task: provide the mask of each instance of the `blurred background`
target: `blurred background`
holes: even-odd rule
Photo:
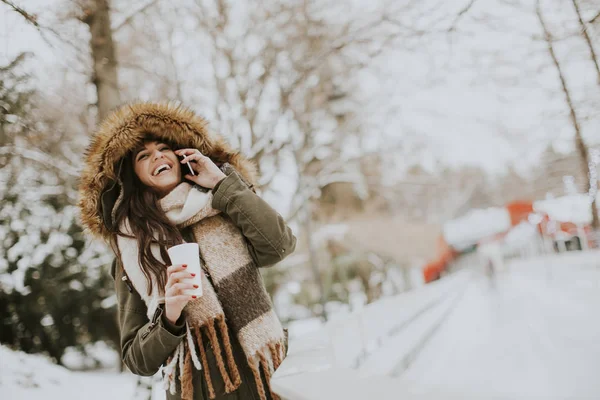
[[[287,219],[299,240],[296,252],[277,266],[261,271],[280,318],[290,330],[291,343],[325,329],[338,341],[331,327],[358,315],[369,319],[385,303],[385,318],[372,321],[376,346],[364,337],[351,366],[366,371],[369,364],[393,366],[380,373],[412,387],[437,387],[443,397],[460,389],[486,399],[508,390],[507,398],[550,398],[549,391],[561,398],[600,398],[600,388],[591,372],[600,369],[595,310],[600,306],[600,263],[597,197],[600,154],[600,0],[347,0],[232,1],[223,0],[0,0],[0,397],[8,399],[77,398],[84,389],[91,399],[160,399],[163,395],[152,378],[136,378],[121,367],[113,280],[108,273],[113,256],[106,246],[85,236],[77,216],[77,182],[85,147],[98,122],[117,106],[134,100],[179,101],[207,118],[212,128],[259,165],[261,195]],[[441,308],[408,354],[387,346],[385,362],[372,357],[389,340],[409,341],[397,326],[383,327],[400,310],[417,309],[415,298],[436,292],[457,296],[437,299]],[[463,377],[487,370],[475,386]],[[516,367],[539,371],[535,376],[517,376]],[[503,369],[488,363],[503,358]],[[541,342],[548,347],[530,350]]]

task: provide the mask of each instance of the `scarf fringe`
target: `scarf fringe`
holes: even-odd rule
[[[217,319],[217,322],[222,336],[229,369],[232,376],[233,383],[236,388],[240,386],[241,382],[241,377],[235,361],[228,332],[228,328],[226,324],[224,316]]]
[[[270,343],[258,352],[252,359],[248,359],[248,364],[253,374],[258,393],[261,400],[267,400],[267,391],[269,392],[270,396],[273,400],[279,400],[280,398],[271,390],[270,382],[272,375],[280,365],[283,359],[283,354],[280,349],[283,349],[283,343],[278,342],[276,343]],[[260,370],[262,369],[267,386],[266,389],[262,379]]]
[[[271,379],[271,375],[272,365],[271,365],[263,352],[262,352],[257,355],[259,355],[260,363],[262,367],[268,387],[266,388],[270,391],[271,397],[273,397],[273,394],[270,389],[270,385],[269,383]]]
[[[242,382],[235,360],[225,321],[223,316],[219,316],[212,321],[201,327],[191,328],[187,325],[186,339],[181,342],[173,354],[167,361],[164,371],[164,387],[172,394],[176,394],[176,386],[175,377],[177,371],[181,387],[182,400],[193,399],[193,368],[203,371],[210,399],[215,399],[216,396],[212,382],[203,338],[206,337],[213,351],[218,368],[225,384],[226,393],[230,393],[238,389]],[[261,400],[268,400],[267,391],[273,400],[280,399],[271,389],[270,380],[274,371],[278,369],[284,359],[284,342],[270,343],[257,352],[252,358],[247,360],[253,375],[258,393]],[[219,340],[219,333],[223,340],[224,356],[222,352]],[[227,360],[227,369],[225,365],[224,355]],[[200,355],[196,354],[196,346],[199,351]]]
[[[269,347],[271,358],[273,361],[274,370],[276,370],[282,362],[282,353],[281,351],[282,347],[281,343],[269,343],[268,347]]]
[[[217,364],[217,366],[220,372],[225,384],[225,389],[226,393],[230,393],[235,390],[240,386],[238,385],[234,386],[226,369],[222,354],[220,345],[215,327],[214,321],[211,321],[207,326],[210,344],[213,350]],[[226,347],[231,345],[229,343],[224,343]]]
[[[183,380],[183,376],[184,366],[185,360],[189,351],[185,351],[187,350],[186,342],[181,340],[180,344],[181,350],[179,355],[178,362],[179,380],[181,381]]]
[[[264,386],[261,378],[260,369],[259,370],[260,363],[256,360],[248,360],[248,363],[252,371],[255,380],[255,384],[257,388],[259,396],[261,400],[266,400],[266,394]]]
[[[210,376],[206,354],[206,350],[205,350],[200,329],[196,327],[195,331],[197,342],[200,352],[204,372],[204,376],[206,381],[210,399],[214,399],[216,397]]]
[[[193,400],[193,395],[194,391],[193,382],[192,359],[191,355],[192,351],[185,351],[185,360],[183,364],[180,375],[182,398],[182,400]],[[187,344],[183,346],[187,350],[191,349],[187,349]],[[180,360],[184,358],[183,356],[180,356]]]
[[[194,345],[193,336],[188,323],[186,321],[186,336],[188,345],[188,349],[190,349],[190,351],[192,359],[194,366],[197,370],[201,370],[202,368],[200,361]]]
[[[182,352],[182,342],[177,347],[171,358],[167,360],[167,364],[164,370],[164,386],[165,390],[168,390],[173,396],[176,392],[175,373],[176,367],[179,359]]]

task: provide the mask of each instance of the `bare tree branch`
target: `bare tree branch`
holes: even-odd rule
[[[16,5],[11,1],[7,0],[0,0],[3,3],[7,5],[14,11],[20,14],[26,21],[34,26],[41,33],[45,41],[46,39],[43,34],[43,30],[49,30],[58,37],[60,37],[57,32],[47,27],[43,27],[38,21],[37,16],[34,15],[26,11],[20,7]]]
[[[149,9],[151,7],[158,3],[158,0],[151,0],[149,2],[133,12],[122,21],[114,27],[112,28],[113,34],[116,33],[125,26],[130,24],[138,15],[143,13]]]
[[[468,4],[461,10],[459,12],[450,26],[447,31],[451,32],[455,31],[459,21],[460,21],[467,12],[471,9],[474,4],[476,0],[470,0]]]
[[[25,159],[31,160],[47,166],[52,167],[72,177],[79,177],[81,171],[73,165],[67,163],[37,149],[25,148],[17,146],[2,146],[0,149],[0,155],[9,156],[19,156]]]
[[[595,16],[588,21],[590,23],[594,23],[600,16],[600,12],[598,12]]]
[[[586,26],[582,18],[581,14],[577,0],[572,0],[572,2],[576,12],[581,29],[581,33],[586,41],[588,48],[590,52],[590,57],[595,67],[597,74],[597,82],[600,86],[600,68],[592,42],[588,34]]]
[[[331,160],[327,163],[323,169],[307,183],[307,187],[298,190],[298,201],[288,217],[288,221],[294,219],[303,208],[306,202],[314,200],[314,195],[320,191],[324,187],[329,184],[337,182],[354,182],[347,179],[340,173],[337,178],[344,178],[333,180],[327,179],[327,176],[338,173],[342,167],[352,163],[359,162],[363,160],[367,160],[374,156],[381,156],[382,154],[393,153],[399,150],[401,146],[392,146],[382,150],[377,150],[363,153],[353,157],[343,159]],[[414,184],[412,181],[406,184]],[[304,192],[304,196],[300,195]]]
[[[40,28],[40,26],[35,15],[29,13],[23,9],[16,5],[11,1],[7,0],[0,0],[3,3],[7,5],[15,11],[23,16],[27,21],[35,26],[35,27]]]
[[[11,0],[0,0],[0,2],[5,4],[11,8],[14,11],[20,14],[25,20],[28,23],[35,27],[38,31],[42,39],[53,49],[55,49],[55,45],[47,36],[47,32],[51,33],[52,35],[62,43],[65,44],[75,50],[76,54],[82,53],[83,51],[76,43],[64,37],[56,30],[52,27],[41,24],[38,20],[37,16],[16,5]]]
[[[589,157],[586,145],[582,136],[580,124],[570,92],[568,88],[562,68],[558,59],[555,53],[551,34],[546,24],[541,11],[540,0],[536,0],[536,12],[546,40],[547,48],[557,72],[560,80],[562,90],[568,107],[570,112],[570,119],[575,131],[575,145],[581,159],[583,176],[587,177],[589,166]],[[591,208],[593,219],[592,226],[596,229],[600,229],[600,221],[598,217],[598,210],[593,202]]]

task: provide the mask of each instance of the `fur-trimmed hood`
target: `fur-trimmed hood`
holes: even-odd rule
[[[111,223],[110,214],[121,190],[118,179],[120,171],[121,160],[148,135],[176,144],[182,148],[195,148],[217,163],[228,163],[251,184],[256,184],[256,170],[254,164],[232,149],[223,138],[208,131],[206,120],[196,115],[193,111],[178,105],[167,103],[136,103],[119,108],[105,119],[91,139],[85,154],[85,162],[79,186],[79,204],[82,223],[89,233],[107,240],[110,235],[106,223]]]

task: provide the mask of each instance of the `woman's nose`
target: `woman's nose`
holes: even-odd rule
[[[164,157],[163,153],[161,151],[157,150],[155,150],[153,154],[153,159],[156,160]]]

